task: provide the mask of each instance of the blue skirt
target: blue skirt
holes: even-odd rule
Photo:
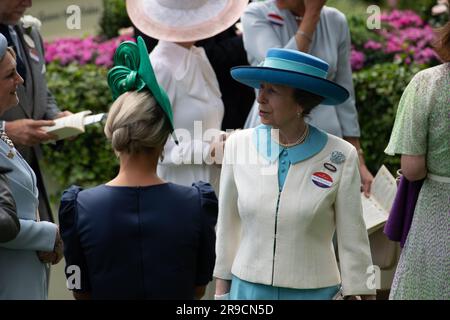
[[[340,285],[336,285],[328,287],[311,289],[297,289],[277,287],[249,282],[238,278],[233,274],[230,292],[230,300],[331,300],[340,289]]]

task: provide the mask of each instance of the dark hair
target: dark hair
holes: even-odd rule
[[[450,62],[450,20],[449,22],[448,22],[441,28],[435,30],[437,37],[436,41],[434,42],[434,46],[435,50],[441,59],[445,62]]]
[[[320,104],[324,99],[323,97],[317,95],[300,89],[294,88],[294,100],[300,105],[301,105],[303,110],[302,115],[304,117],[308,115],[310,115],[309,114],[313,108]]]

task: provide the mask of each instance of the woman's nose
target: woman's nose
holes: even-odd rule
[[[264,103],[266,101],[264,93],[264,89],[260,88],[258,91],[257,100],[258,103]]]
[[[17,73],[17,70],[16,72],[16,83],[19,85],[24,83],[24,81],[22,77],[21,78],[20,74]]]

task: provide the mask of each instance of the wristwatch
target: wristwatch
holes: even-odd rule
[[[5,132],[6,128],[6,126],[5,128],[6,122],[4,120],[0,120],[0,132]]]

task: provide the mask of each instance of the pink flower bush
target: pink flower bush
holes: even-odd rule
[[[98,37],[90,36],[82,39],[78,38],[62,38],[50,43],[45,43],[45,58],[47,63],[54,61],[58,61],[61,65],[66,65],[72,62],[76,62],[80,64],[94,63],[99,66],[110,67],[113,65],[113,55],[118,45],[122,42],[127,40],[134,41],[132,37],[128,35],[124,35],[105,41],[101,42]]]
[[[376,41],[370,39],[362,45],[362,48],[353,48],[351,57],[353,70],[358,70],[365,65],[361,66],[361,54],[365,56],[365,63],[395,62],[408,64],[412,63],[423,64],[432,64],[438,62],[439,58],[432,48],[432,43],[434,39],[433,29],[414,12],[410,10],[401,11],[399,10],[394,10],[389,13],[384,13],[381,15],[382,29],[373,31],[381,40]]]
[[[357,51],[352,45],[351,56],[351,66],[353,71],[356,71],[362,68],[363,68],[365,60],[365,56],[363,52],[359,51]]]

